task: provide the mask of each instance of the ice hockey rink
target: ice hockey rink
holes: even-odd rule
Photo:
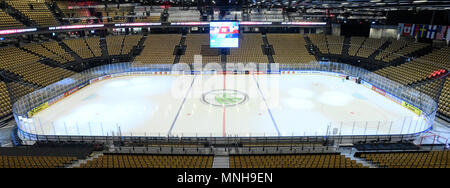
[[[249,74],[201,74],[197,75],[144,75],[115,77],[96,82],[85,87],[34,115],[30,122],[19,127],[25,132],[42,135],[127,136],[182,136],[186,137],[259,136],[299,136],[334,135],[378,135],[414,133],[423,131],[429,127],[425,120],[409,110],[368,88],[353,81],[327,75]]]

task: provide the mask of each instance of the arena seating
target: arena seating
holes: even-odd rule
[[[50,41],[52,42],[45,42],[41,43],[42,46],[50,51],[66,60],[66,62],[68,62],[75,61],[74,57],[73,57],[67,52],[55,41]]]
[[[145,48],[142,51],[140,55],[136,57],[135,62],[140,62],[146,64],[173,64],[175,56],[174,57],[173,53],[175,46],[179,44],[182,35],[176,34],[156,34],[154,35],[148,35],[144,43]]]
[[[143,36],[141,35],[126,35],[123,42],[123,46],[121,52],[122,55],[126,55],[130,53],[133,48],[133,47],[137,46],[139,42]]]
[[[100,47],[100,38],[98,37],[88,37],[90,38],[85,38],[86,44],[87,42],[88,47],[94,55],[96,57],[101,57],[102,55],[102,51]]]
[[[448,117],[450,117],[450,79],[449,81],[447,77],[447,79],[443,88],[441,92],[440,99],[439,97],[439,102],[438,111],[443,114],[447,116]]]
[[[386,42],[386,39],[382,39],[366,38],[362,46],[356,54],[356,56],[367,58],[371,55]]]
[[[135,17],[135,22],[160,22],[161,17],[160,15],[158,16],[147,16],[139,17]]]
[[[56,3],[59,8],[63,13],[65,17],[65,18],[69,18],[69,23],[72,24],[78,23],[79,24],[83,24],[87,23],[88,18],[91,17],[91,16],[89,11],[85,9],[79,9],[69,8],[69,6],[73,7],[75,4],[74,2],[66,1],[56,1]]]
[[[4,156],[0,155],[0,168],[63,168],[66,164],[70,164],[72,161],[76,161],[77,159],[76,157],[56,156]]]
[[[9,95],[10,95],[13,102],[17,101],[19,99],[23,96],[36,90],[36,88],[30,85],[25,85],[24,83],[12,82],[5,83],[9,89]]]
[[[329,154],[306,154],[272,155],[230,155],[230,168],[361,168],[364,166],[351,159],[337,153],[331,153]]]
[[[108,51],[109,56],[110,55],[126,55],[130,53],[133,48],[133,47],[137,46],[139,41],[140,41],[143,36],[141,35],[119,35],[117,36],[107,36],[106,39]]]
[[[350,39],[350,45],[348,50],[348,54],[351,56],[356,56],[357,53],[363,43],[364,43],[365,39],[366,38],[362,37],[352,36]]]
[[[19,21],[12,17],[2,10],[0,8],[0,20],[1,20],[0,24],[0,28],[14,28],[23,27],[23,24],[19,22]]]
[[[127,22],[126,16],[129,16],[132,11],[132,8],[134,7],[128,6],[117,6],[117,4],[106,4],[108,5],[104,8],[97,8],[96,11],[102,13],[103,21],[103,22],[114,23],[120,23]]]
[[[64,58],[59,56],[48,50],[39,44],[28,44],[21,47],[28,50],[36,54],[37,55],[42,56],[42,57],[51,59],[59,63],[65,63],[69,61]]]
[[[94,55],[90,49],[89,49],[87,44],[83,38],[79,38],[77,39],[73,39],[63,40],[63,41],[69,48],[83,59],[92,58],[94,57]]]
[[[355,156],[358,157],[363,158],[368,161],[382,168],[450,168],[450,151],[446,150],[447,151],[440,151],[418,152],[400,152],[378,153],[356,153]]]
[[[326,36],[329,52],[331,54],[341,55],[342,53],[343,46],[344,42],[344,36],[338,36],[328,35]]]
[[[212,168],[213,156],[211,155],[158,155],[136,154],[106,154],[87,162],[87,164],[80,164],[80,168]]]
[[[326,41],[326,36],[323,34],[308,34],[307,36],[315,46],[319,49],[320,53],[324,54],[328,54],[329,53]]]
[[[58,25],[58,23],[50,11],[47,7],[44,1],[22,0],[5,0],[6,3],[10,5],[14,8],[19,11],[40,26],[53,26]]]
[[[6,84],[4,82],[0,81],[0,117],[3,117],[10,114],[11,112],[12,107],[9,96],[9,92],[8,92]]]
[[[200,14],[199,10],[181,10],[177,7],[170,7],[168,11],[169,16],[168,18],[168,22],[176,22],[193,21],[200,21],[201,14]]]
[[[421,92],[431,97],[436,100],[438,100],[439,88],[441,84],[444,81],[437,81],[433,82],[429,82],[424,84],[421,84],[414,88]]]
[[[239,37],[239,48],[230,48],[230,53],[227,57],[227,62],[237,63],[246,63],[250,62],[259,63],[268,63],[268,59],[266,55],[263,54],[261,45],[262,46],[264,44],[262,38],[261,34],[240,34]]]
[[[32,146],[22,147],[12,147],[4,148],[0,147],[0,168],[62,168],[71,163],[79,159],[83,159],[87,157],[94,149],[93,145],[85,144],[72,144],[68,145],[64,144],[42,144],[38,143]]]
[[[60,80],[73,74],[73,72],[62,68],[50,67],[46,65],[39,63],[40,58],[15,47],[0,48],[0,68],[11,72],[16,74],[22,76],[25,81],[35,84],[39,86],[46,86],[50,84]]]
[[[429,46],[428,44],[422,43],[411,42],[407,42],[406,46],[395,52],[395,54],[392,53],[384,58],[383,57],[383,61],[387,62],[391,62],[401,57],[402,56],[406,56],[409,54]]]
[[[181,56],[180,63],[185,63],[190,64],[194,62],[194,55],[202,55],[202,63],[215,62],[219,63],[221,62],[220,57],[219,55],[214,55],[202,54],[202,46],[209,46],[209,35],[207,34],[188,34],[186,37],[185,46],[186,44],[186,49],[185,54]]]
[[[450,117],[450,103],[449,105],[450,99],[450,82],[449,82],[445,80],[436,80],[434,81],[430,81],[427,83],[418,85],[415,89],[431,97],[435,100],[438,101],[438,112],[449,117]],[[443,83],[444,84],[442,90],[441,92],[440,90],[440,86],[441,88]],[[444,83],[441,82],[446,82]]]
[[[110,55],[120,55],[121,53],[121,49],[124,37],[123,35],[118,35],[116,36],[107,36],[106,39],[108,51],[109,56]]]
[[[308,63],[316,60],[314,56],[309,54],[306,48],[306,42],[304,38],[300,35],[292,34],[267,34],[267,38],[270,45],[272,45],[276,55],[272,55],[274,59],[275,63],[291,63],[289,64],[296,63]]]
[[[413,60],[405,63],[398,66],[390,66],[374,72],[388,78],[392,80],[400,83],[406,85],[410,84],[427,79],[428,75],[434,71],[444,68],[448,68],[450,65],[448,61],[450,57],[450,50],[449,46],[444,48],[434,50],[430,53]]]
[[[408,44],[407,41],[401,40],[390,40],[391,44],[384,50],[379,53],[375,58],[377,60],[382,60],[389,55],[394,53],[403,48]]]

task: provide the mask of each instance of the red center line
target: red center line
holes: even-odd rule
[[[223,109],[223,120],[222,125],[223,123],[222,130],[223,134],[222,134],[224,138],[226,135],[226,108],[224,104]],[[224,86],[223,90],[225,91],[226,87],[226,72],[224,72]]]

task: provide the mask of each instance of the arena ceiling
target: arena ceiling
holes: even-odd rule
[[[411,10],[450,10],[450,0],[99,0],[100,2],[109,3],[137,3],[157,5],[169,4],[175,6],[199,6],[197,5],[206,6],[210,5],[213,6],[237,6],[250,7],[273,8],[285,8],[308,9],[358,9],[382,11]]]

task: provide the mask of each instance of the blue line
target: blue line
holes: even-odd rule
[[[280,136],[281,136],[280,132],[273,116],[266,100],[261,89],[260,88],[259,84],[254,75],[253,76],[253,77],[257,85],[257,86],[262,98],[263,98],[263,102],[264,101],[267,108],[272,121],[275,127],[279,137]]]
[[[168,132],[168,134],[169,136],[173,128],[178,117],[181,110],[184,105],[185,102],[188,95],[189,94],[194,82],[197,75],[195,75],[187,92],[177,113],[173,122],[172,123],[172,124]]]

